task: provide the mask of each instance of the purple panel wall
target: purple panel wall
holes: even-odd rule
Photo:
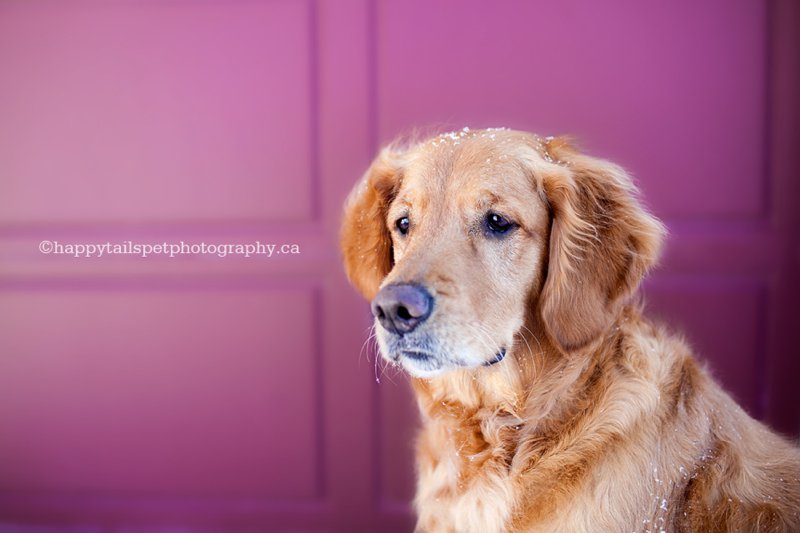
[[[0,4],[0,533],[79,532],[409,531],[413,472],[411,445],[417,415],[403,376],[388,372],[376,383],[374,355],[362,348],[370,321],[367,307],[343,279],[336,243],[342,200],[381,144],[410,131],[503,125],[548,134],[571,133],[588,151],[615,160],[635,174],[652,209],[672,232],[661,267],[644,288],[651,313],[684,333],[712,370],[748,411],[791,435],[800,432],[800,410],[793,393],[800,371],[800,280],[800,188],[798,181],[799,8],[790,0],[682,1],[656,5],[630,1],[517,2],[361,0],[147,0],[6,0]],[[65,243],[296,243],[301,253],[257,256],[206,254],[82,257],[39,253],[41,240]]]

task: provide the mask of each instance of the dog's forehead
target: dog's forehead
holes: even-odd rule
[[[466,135],[448,134],[441,135],[419,145],[406,170],[400,194],[412,200],[444,195],[450,199],[487,193],[505,196],[519,196],[529,194],[535,187],[525,160],[537,156],[529,140],[518,133],[510,130],[476,130]]]

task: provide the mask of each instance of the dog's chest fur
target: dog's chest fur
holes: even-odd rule
[[[418,531],[428,533],[498,533],[570,531],[662,531],[679,522],[676,513],[686,514],[683,509],[674,508],[676,498],[685,491],[694,474],[703,468],[702,464],[669,465],[655,464],[646,454],[610,456],[597,462],[588,474],[571,473],[572,465],[564,464],[561,475],[552,472],[548,464],[538,474],[534,465],[523,466],[515,464],[513,453],[501,447],[488,447],[476,453],[456,430],[444,423],[428,422],[420,437],[418,461],[419,481],[415,503],[418,516]],[[547,482],[537,483],[537,478],[549,478]],[[562,490],[554,488],[563,482]],[[580,476],[576,483],[572,476]]]
[[[503,459],[492,456],[489,450],[477,450],[463,439],[469,435],[459,435],[464,431],[440,422],[429,422],[420,437],[419,480],[416,502],[419,519],[419,530],[432,533],[440,531],[503,531],[511,516],[514,501],[513,486],[508,467]]]
[[[649,502],[641,500],[640,509],[630,509],[633,492],[642,488],[630,486],[625,490],[615,490],[605,495],[602,505],[588,495],[596,491],[576,491],[574,486],[569,492],[575,497],[564,498],[565,493],[551,492],[549,487],[524,487],[520,478],[525,476],[524,472],[516,473],[512,458],[502,448],[488,449],[476,454],[466,452],[456,438],[440,438],[450,431],[433,423],[426,427],[421,438],[422,452],[419,457],[419,488],[416,498],[416,505],[419,518],[417,530],[429,533],[449,532],[468,533],[563,531],[583,531],[590,524],[598,530],[617,531],[632,523],[656,526],[667,524],[669,510],[660,504],[671,496],[667,492],[678,488],[674,480],[665,482],[656,476],[651,477],[649,491],[653,496]],[[597,466],[597,477],[601,479],[613,476],[609,465]],[[523,508],[528,508],[523,524],[515,515]],[[616,508],[622,512],[610,513],[609,508]],[[622,498],[629,499],[626,505]]]
[[[800,531],[800,519],[795,503],[800,495],[798,451],[751,419],[698,368],[680,343],[659,336],[639,338],[625,350],[626,360],[608,358],[594,367],[562,365],[543,375],[540,384],[523,397],[493,383],[453,378],[439,384],[414,383],[423,419],[417,450],[418,483],[415,505],[418,517],[417,531],[428,533],[529,533],[563,531]],[[519,365],[517,374],[508,370],[496,374],[508,383],[519,383],[524,365]],[[548,375],[559,378],[548,382]]]

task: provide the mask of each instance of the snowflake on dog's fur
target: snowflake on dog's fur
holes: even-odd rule
[[[446,144],[452,142],[453,145],[459,145],[462,139],[478,137],[478,132],[472,130],[466,125],[463,129],[443,133],[432,139],[430,142],[432,146],[437,146],[441,144]],[[495,128],[488,128],[481,130],[480,135],[481,138],[489,138],[494,140],[497,135],[493,132],[502,131],[508,131],[508,128],[502,127],[497,127]]]
[[[493,127],[475,131],[466,126],[459,130],[455,130],[442,133],[430,140],[430,145],[434,147],[441,145],[451,144],[455,146],[460,144],[462,140],[476,137],[487,138],[493,141],[497,140],[497,132],[510,131],[508,127]],[[560,160],[553,157],[550,152],[549,145],[556,137],[551,136],[541,137],[535,134],[533,147],[541,156],[547,162],[568,167],[569,163]],[[505,143],[508,139],[504,139],[501,144]],[[488,164],[491,159],[487,159]]]

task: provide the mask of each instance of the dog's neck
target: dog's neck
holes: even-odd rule
[[[527,323],[520,337],[503,362],[487,367],[458,370],[433,379],[416,379],[412,381],[424,422],[447,425],[449,431],[464,430],[472,433],[473,446],[489,445],[493,439],[491,433],[508,430],[519,431],[524,424],[527,433],[535,432],[544,435],[560,430],[586,405],[586,392],[604,385],[598,382],[601,370],[613,358],[619,338],[618,328],[613,328],[598,343],[579,354],[565,355],[549,340],[540,323]]]

